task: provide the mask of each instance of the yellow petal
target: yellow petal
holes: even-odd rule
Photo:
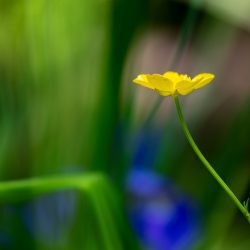
[[[161,95],[164,96],[168,96],[173,95],[173,92],[163,91],[157,90],[156,88],[156,92]]]
[[[179,74],[177,72],[167,71],[169,72],[165,72],[163,75],[163,76],[171,79],[172,78],[179,78]]]
[[[203,73],[196,76],[196,77],[192,79],[192,82],[194,82],[194,89],[198,89],[203,87],[208,84],[213,80],[215,76],[213,74],[207,73]]]
[[[178,93],[184,95],[188,94],[192,92],[194,88],[194,84],[196,84],[190,80],[192,79],[188,80],[183,80],[177,83],[176,85],[176,89]]]
[[[148,82],[147,77],[145,74],[141,74],[137,76],[138,77],[134,79],[133,82],[141,85],[148,88],[152,89],[156,88],[151,84],[153,83]]]
[[[166,92],[173,92],[174,90],[174,86],[173,82],[159,74],[153,74],[151,75],[146,75],[148,82],[152,84],[156,90]]]
[[[176,72],[172,72],[171,71],[164,73],[163,76],[168,79],[171,80],[175,85],[178,81],[182,80],[182,79],[178,73]]]
[[[181,79],[184,80],[191,81],[191,79],[188,75],[184,74],[180,74]]]
[[[204,76],[202,75],[204,74],[199,74],[195,76],[192,80],[192,83],[193,81],[195,85],[196,84],[202,80]]]
[[[178,93],[182,95],[186,95],[189,94],[194,91],[194,88],[189,88],[187,89],[177,90],[177,94]]]

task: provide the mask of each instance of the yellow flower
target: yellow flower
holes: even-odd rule
[[[163,96],[176,95],[186,95],[197,89],[201,88],[210,83],[214,79],[214,75],[209,73],[203,73],[198,75],[191,79],[188,75],[180,74],[176,72],[167,72],[162,75],[158,74],[141,74],[136,77],[133,82],[154,90]]]

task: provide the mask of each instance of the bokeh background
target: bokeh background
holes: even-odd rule
[[[0,176],[2,181],[57,175],[81,174],[98,171],[108,176],[120,198],[129,226],[120,234],[132,233],[142,249],[159,250],[213,249],[242,250],[250,249],[249,226],[232,202],[205,169],[191,150],[182,132],[172,99],[159,97],[153,92],[131,83],[138,73],[163,73],[167,71],[176,71],[193,76],[204,71],[216,74],[214,83],[181,99],[184,114],[191,131],[202,151],[219,173],[243,202],[250,196],[250,154],[249,132],[250,124],[250,14],[250,0],[192,0],[188,1],[158,0],[0,0]],[[92,235],[88,249],[98,250],[105,249],[98,242],[98,230],[116,231],[116,227],[109,224],[100,230],[97,220],[85,222],[92,210],[87,211],[84,200],[76,191],[62,191],[15,204],[0,204],[0,249],[83,249],[86,231]],[[121,238],[120,249],[126,249],[125,237]],[[102,211],[104,218],[108,214]]]

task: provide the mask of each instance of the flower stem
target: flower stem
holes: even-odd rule
[[[186,137],[194,151],[203,164],[224,190],[229,196],[248,221],[250,224],[250,215],[247,209],[247,207],[242,205],[241,203],[232,191],[219,175],[217,173],[214,169],[201,152],[196,144],[189,131],[186,123],[183,116],[178,96],[174,96],[174,99],[179,118],[181,124]]]

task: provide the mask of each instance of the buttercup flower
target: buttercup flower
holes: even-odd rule
[[[195,90],[205,86],[211,82],[214,78],[214,74],[206,73],[199,74],[191,79],[188,75],[179,74],[175,72],[167,72],[163,75],[157,74],[143,74],[136,76],[138,77],[132,81],[134,82],[148,88],[152,89],[156,91],[163,96],[167,96],[172,95],[175,103],[180,122],[182,126],[184,133],[192,148],[198,157],[209,172],[215,179],[229,196],[250,224],[250,212],[248,211],[249,205],[249,200],[248,200],[242,204],[229,187],[217,173],[210,163],[209,163],[196,144],[191,134],[188,129],[187,125],[183,116],[179,100],[178,95],[186,95],[190,93]]]
[[[141,74],[136,77],[133,82],[143,86],[154,90],[163,96],[176,95],[186,95],[197,89],[204,87],[208,84],[214,79],[214,75],[210,73],[205,73],[199,74],[192,79],[187,75],[183,74],[179,74],[176,72],[167,72],[162,75],[158,74]]]

